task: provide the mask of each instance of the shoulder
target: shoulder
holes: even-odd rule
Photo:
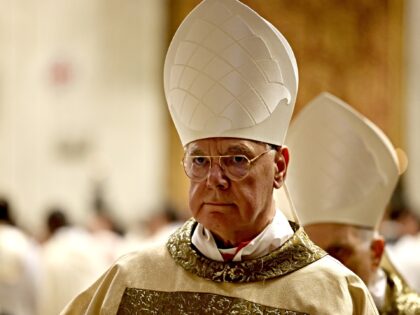
[[[359,277],[340,262],[331,256],[328,255],[302,269],[302,273],[303,277],[311,279],[311,283],[315,283],[315,286],[318,286],[326,292],[335,292],[336,295],[345,298],[349,298],[353,300],[364,300],[366,303],[374,305],[373,301],[367,287]]]
[[[151,264],[157,267],[161,265],[167,264],[168,259],[170,259],[170,256],[166,247],[166,243],[163,241],[157,241],[155,242],[149,242],[145,243],[140,246],[134,251],[129,252],[122,255],[114,262],[113,266],[121,269],[132,268]]]
[[[136,287],[142,288],[148,285],[155,285],[156,280],[154,278],[165,271],[163,264],[167,263],[167,251],[163,243],[150,243],[140,247],[135,251],[123,255],[118,258],[101,277],[100,277],[87,289],[72,300],[61,314],[116,314],[121,299],[124,293],[127,288]]]
[[[295,232],[293,236],[295,246],[288,248],[293,255],[300,254],[304,254],[307,256],[313,256],[317,259],[308,260],[311,262],[299,270],[301,274],[305,274],[306,276],[310,276],[316,279],[329,279],[330,282],[338,282],[347,283],[351,281],[359,282],[363,283],[361,279],[354,273],[346,267],[339,261],[328,254],[318,246],[311,241],[304,230],[295,223],[291,222],[291,225]],[[297,247],[299,250],[295,250]],[[304,248],[304,250],[300,250],[300,249]]]
[[[354,282],[363,284],[362,280],[354,273],[333,257],[326,255],[318,260],[306,266],[299,271],[300,274],[305,277],[310,277],[311,279],[318,280],[331,284],[336,283],[342,285],[347,285]]]
[[[349,310],[353,310],[353,314],[377,314],[376,307],[367,287],[359,277],[331,256],[328,255],[308,265],[291,275],[290,282],[294,282],[293,286],[299,285],[294,290],[304,292],[302,303],[306,303],[313,304],[313,309],[310,310],[317,314],[321,309],[325,310],[325,313],[344,314]],[[326,303],[319,305],[320,298]],[[310,301],[310,297],[314,297],[314,301]]]

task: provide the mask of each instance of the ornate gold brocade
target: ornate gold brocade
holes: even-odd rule
[[[387,284],[385,305],[380,313],[382,315],[420,315],[420,296],[415,292],[396,274],[385,269],[384,268],[387,278]]]
[[[190,219],[176,232],[171,236],[167,244],[167,248],[175,261],[186,270],[200,277],[219,282],[250,282],[261,281],[279,277],[289,274],[321,258],[327,254],[324,251],[313,243],[299,226],[292,222],[290,224],[295,232],[293,236],[279,248],[267,255],[255,259],[236,262],[221,262],[208,259],[199,253],[191,243],[191,235],[197,223],[194,219]]]
[[[246,315],[256,314],[277,315],[303,315],[307,314],[288,310],[279,309],[251,302],[243,299],[208,293],[184,292],[168,292],[131,288],[127,288],[124,292],[117,315],[124,315],[156,314],[189,315],[195,314],[206,315],[229,314]]]

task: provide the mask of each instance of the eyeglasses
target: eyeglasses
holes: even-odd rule
[[[272,150],[272,148],[250,159],[244,155],[233,155],[211,156],[192,156],[185,154],[182,161],[185,173],[191,180],[199,182],[207,178],[211,168],[213,158],[218,158],[218,163],[221,168],[229,179],[236,181],[239,181],[243,179],[248,175],[253,163],[259,159],[259,158]]]

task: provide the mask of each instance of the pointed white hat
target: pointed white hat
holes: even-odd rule
[[[381,220],[387,205],[392,195],[401,171],[398,153],[384,133],[374,124],[341,100],[329,93],[323,93],[307,104],[292,122],[286,141],[291,153],[291,158],[286,181],[299,218],[302,225],[327,222],[348,224],[372,228],[376,228]]]
[[[296,61],[291,48],[280,32],[250,8],[235,0],[204,0],[186,17],[175,34],[168,50],[164,67],[164,84],[165,94],[171,115],[183,145],[195,140],[214,137],[230,137],[254,140],[279,145],[283,143],[295,103],[298,85],[298,75]]]

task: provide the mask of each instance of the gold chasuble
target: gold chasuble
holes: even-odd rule
[[[420,296],[410,288],[404,280],[400,276],[395,273],[384,268],[385,273],[387,278],[387,283],[385,299],[385,304],[383,308],[380,313],[382,315],[416,315],[420,314]]]
[[[207,259],[198,252],[191,243],[191,235],[197,223],[192,219],[172,235],[166,244],[154,244],[135,252],[122,257],[98,280],[89,288],[74,299],[61,314],[101,314],[105,315],[120,314],[183,314],[323,314],[377,314],[373,301],[361,280],[309,240],[303,229],[292,223],[295,233],[283,246],[268,255],[255,259],[238,262],[220,262]]]

